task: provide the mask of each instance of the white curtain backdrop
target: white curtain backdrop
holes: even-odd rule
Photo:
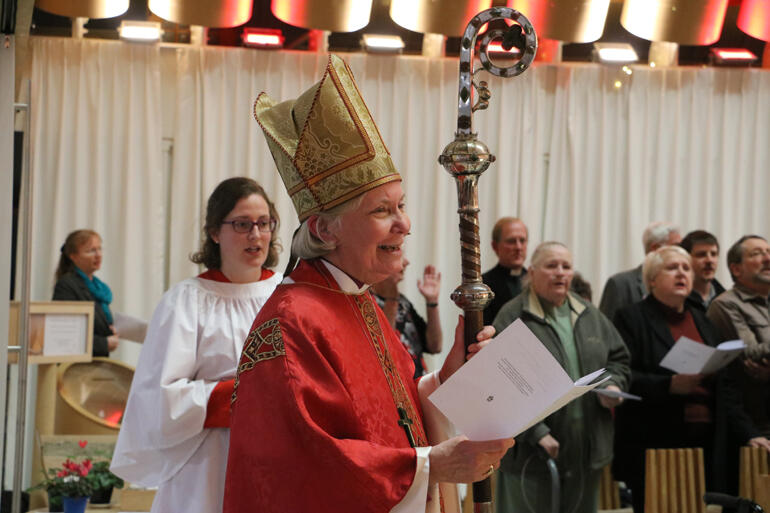
[[[279,269],[283,269],[296,219],[261,132],[251,115],[253,98],[263,90],[279,101],[295,97],[319,79],[326,63],[326,55],[231,48],[157,48],[116,42],[33,39],[33,76],[35,204],[35,293],[41,300],[49,297],[57,250],[68,230],[83,226],[93,227],[105,236],[105,264],[101,276],[114,288],[117,310],[148,316],[164,288],[199,271],[187,258],[197,248],[206,198],[217,183],[228,176],[245,175],[257,179],[275,201],[281,216],[280,237],[285,246]],[[535,66],[520,77],[504,80],[482,74],[492,93],[490,109],[474,114],[475,130],[498,158],[480,180],[482,269],[495,265],[489,234],[496,218],[509,214],[523,218],[530,228],[530,253],[541,240],[561,240],[573,250],[575,265],[593,285],[595,303],[609,274],[638,265],[642,258],[641,232],[650,221],[667,220],[679,224],[685,232],[699,227],[714,232],[726,248],[747,231],[770,236],[770,208],[766,199],[770,184],[770,74],[767,70],[698,68],[652,69],[638,65],[629,76],[616,67],[569,63]],[[456,121],[457,59],[344,54],[402,175],[413,228],[407,244],[408,268],[403,289],[421,312],[425,308],[415,285],[423,266],[432,262],[442,272],[443,291],[440,302],[447,351],[458,311],[447,297],[460,280],[455,184],[436,161],[444,146],[452,140]],[[173,141],[171,177],[164,177],[161,137]],[[160,80],[159,63],[172,67],[169,81]],[[718,276],[729,288],[730,280],[723,262]],[[159,133],[164,119],[170,133]],[[162,52],[173,52],[172,58],[160,59]]]
[[[114,290],[114,309],[148,317],[163,291],[165,203],[162,188],[161,118],[159,48],[145,45],[126,45],[118,42],[45,38],[32,38],[33,59],[31,71],[33,207],[32,299],[50,301],[54,283],[53,276],[66,235],[74,229],[89,228],[101,233],[104,255],[102,270],[97,274]]]

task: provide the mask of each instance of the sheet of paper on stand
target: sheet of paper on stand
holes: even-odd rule
[[[81,315],[55,314],[46,314],[44,321],[44,339],[43,354],[47,356],[50,355],[67,355],[83,353],[85,348],[87,319]]]
[[[660,366],[681,374],[711,374],[723,368],[742,353],[746,346],[742,340],[734,340],[723,342],[715,348],[694,341],[684,336],[679,338],[675,344],[660,362]]]
[[[625,399],[641,401],[642,399],[640,396],[617,390],[608,389],[604,388],[600,389],[595,387],[592,392],[609,397],[616,398],[621,398]]]
[[[606,370],[600,369],[573,382],[558,362],[520,319],[507,327],[486,347],[467,362],[433,393],[428,397],[455,426],[458,431],[472,440],[485,440],[513,437],[583,394],[607,380],[609,376],[599,381],[593,382]]]
[[[114,323],[113,325],[118,334],[119,338],[136,342],[143,343],[146,335],[148,323],[141,319],[125,314],[118,312],[114,312]]]

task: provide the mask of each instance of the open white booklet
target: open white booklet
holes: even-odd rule
[[[708,374],[716,372],[727,365],[742,353],[746,346],[742,340],[734,340],[723,342],[714,348],[683,336],[682,335],[660,362],[660,366],[682,374]]]
[[[472,440],[487,440],[514,437],[578,397],[607,380],[609,376],[600,381],[593,383],[605,370],[600,369],[580,379],[574,383],[558,362],[519,318],[499,334],[494,341],[468,361],[432,394],[428,397],[455,426],[458,431]]]
[[[147,333],[148,323],[144,320],[117,311],[113,312],[114,322],[113,324],[117,332],[120,339],[130,340],[136,342],[143,343]]]

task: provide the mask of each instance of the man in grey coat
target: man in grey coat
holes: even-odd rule
[[[726,340],[741,338],[746,344],[742,371],[735,377],[743,394],[743,402],[747,412],[758,429],[764,436],[770,436],[770,304],[768,297],[770,293],[770,244],[762,237],[755,235],[747,235],[738,240],[728,251],[727,261],[731,275],[735,283],[733,288],[723,293],[713,300],[708,310],[707,316],[720,333],[721,339]]]
[[[613,320],[616,312],[622,308],[642,300],[647,293],[642,280],[642,265],[632,269],[615,274],[608,279],[603,291],[599,308],[609,320]],[[669,223],[661,222],[656,222],[651,224],[644,230],[642,239],[645,255],[665,245],[678,244],[682,239],[679,228]]]

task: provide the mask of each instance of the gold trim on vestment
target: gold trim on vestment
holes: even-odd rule
[[[251,370],[257,363],[286,355],[280,324],[278,318],[273,318],[262,324],[250,332],[244,344],[241,360],[248,359],[239,363],[234,384],[234,389],[231,398],[231,404],[235,402],[239,379],[241,372]],[[265,345],[273,347],[267,351],[261,350]],[[264,332],[269,330],[269,332],[265,337]]]
[[[396,407],[405,409],[414,429],[415,447],[428,447],[427,437],[424,430],[421,417],[417,413],[411,398],[392,359],[385,335],[379,322],[374,302],[369,294],[363,294],[356,296],[352,296],[367,327],[370,342],[377,356],[391,392]]]

